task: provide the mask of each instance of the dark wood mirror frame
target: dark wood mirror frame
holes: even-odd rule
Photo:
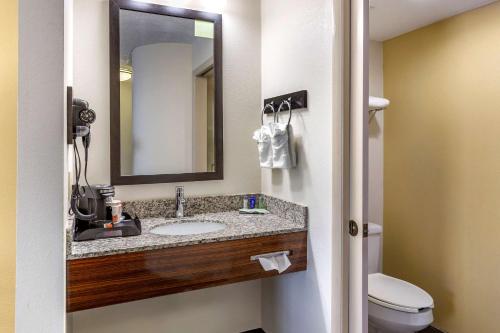
[[[110,159],[111,185],[125,185],[182,182],[194,181],[215,180],[223,179],[223,108],[222,55],[222,15],[218,14],[179,8],[127,0],[110,0],[109,7],[110,59],[110,113],[111,117],[110,136]],[[120,124],[120,81],[119,77],[120,65],[120,35],[119,18],[120,9],[135,11],[154,14],[214,22],[214,66],[215,88],[214,130],[215,154],[215,172],[145,175],[123,176],[121,172],[120,126],[115,124]]]

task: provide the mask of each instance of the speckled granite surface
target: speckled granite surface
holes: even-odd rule
[[[186,202],[184,208],[186,216],[191,216],[199,214],[231,211],[235,211],[242,207],[243,198],[245,194],[239,195],[203,196],[186,197]],[[163,199],[137,201],[128,201],[123,203],[125,211],[142,218],[163,217],[171,218],[175,216],[175,199],[171,198]],[[283,218],[290,219],[302,223],[307,221],[307,207],[266,195],[260,194],[247,194],[257,196],[257,203],[259,196],[263,196],[266,207],[270,212]]]
[[[125,253],[213,242],[303,231],[307,229],[307,207],[288,202],[268,196],[263,197],[270,214],[264,215],[242,215],[237,211],[242,205],[243,195],[232,195],[229,196],[187,197],[185,214],[189,216],[180,220],[181,223],[194,220],[215,222],[225,224],[226,228],[221,231],[196,235],[178,236],[163,236],[152,234],[150,230],[158,226],[171,223],[179,223],[178,219],[172,218],[175,214],[175,201],[171,199],[125,202],[124,211],[137,214],[141,219],[142,227],[142,235],[133,237],[113,238],[81,242],[72,242],[72,229],[68,225],[67,242],[67,259],[71,260],[76,259]]]
[[[244,195],[223,195],[221,196],[199,196],[187,197],[185,198],[184,211],[186,216],[191,216],[206,213],[212,213],[237,210],[242,207],[242,204]],[[166,199],[149,200],[139,201],[132,201],[124,202],[124,211],[134,214],[135,213],[140,218],[163,217],[175,217],[175,198],[168,198]]]
[[[263,194],[265,205],[268,211],[280,217],[300,224],[305,224],[307,227],[308,221],[308,212],[307,207],[297,204],[269,196]]]
[[[238,239],[285,233],[302,231],[306,230],[306,225],[297,223],[293,221],[281,218],[273,214],[261,215],[245,215],[239,214],[236,210],[231,212],[213,213],[202,214],[182,219],[181,223],[195,220],[198,221],[208,221],[226,224],[226,229],[221,231],[196,235],[178,236],[161,236],[150,233],[151,229],[157,226],[172,223],[179,223],[178,219],[151,218],[142,220],[142,235],[133,237],[115,238],[82,242],[71,242],[70,252],[67,257],[69,259],[75,259],[149,250],[171,247]]]

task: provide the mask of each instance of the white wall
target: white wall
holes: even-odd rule
[[[384,126],[384,113],[387,111],[378,111],[369,123],[369,140],[368,197],[368,217],[369,221],[383,226],[383,186],[384,150],[383,152],[384,142],[383,130]],[[371,96],[384,97],[383,80],[383,43],[374,41],[370,41],[369,74],[369,91]],[[382,259],[380,258],[379,268],[381,267]]]
[[[223,13],[224,147],[224,180],[203,182],[183,183],[187,195],[260,192],[260,171],[255,147],[251,137],[253,130],[259,126],[261,87],[260,34],[260,1],[229,0],[224,7],[215,8]],[[73,317],[75,333],[91,331],[96,333],[104,324],[98,320],[89,320],[89,314],[106,321],[106,315],[115,316],[119,312],[121,318],[127,318],[126,325],[117,324],[121,328],[120,332],[137,332],[139,326],[144,325],[144,317],[136,315],[136,311],[142,311],[152,329],[147,332],[168,332],[197,333],[201,331],[209,333],[233,333],[260,327],[260,280],[236,285],[203,290],[192,294],[183,294],[93,310],[89,312],[75,313]],[[97,113],[97,122],[92,126],[93,135],[90,150],[89,181],[93,183],[109,183],[109,68],[108,13],[107,0],[75,0],[75,27],[74,89],[76,96],[87,99]],[[175,184],[155,184],[153,185],[121,186],[117,188],[117,194],[122,200],[173,197]],[[220,1],[156,1],[168,5],[182,5],[201,10],[213,10]],[[204,317],[204,313],[210,313],[214,319],[202,321],[197,317]],[[175,306],[176,312],[169,314],[169,309]],[[226,331],[222,331],[220,321],[223,321]]]
[[[73,315],[73,333],[135,333],[139,332],[150,333],[237,333],[260,327],[260,312],[255,310],[260,308],[261,297],[255,297],[254,293],[260,289],[260,281],[256,280],[245,284],[235,284],[172,295],[167,297],[160,297],[97,309],[78,312]]]
[[[64,83],[65,79],[64,66],[65,59],[64,48],[64,4],[69,1],[51,0],[44,1],[32,0],[19,0],[19,83],[17,199],[16,300],[16,332],[23,333],[39,332],[54,333],[64,332],[65,326],[65,250],[64,246],[65,174],[65,104]]]
[[[73,30],[74,22],[73,18],[74,2],[73,0],[64,0],[64,66],[65,86],[68,87],[68,86],[72,87],[74,82],[73,79],[73,59],[74,55],[73,53],[74,47]],[[69,207],[69,196],[72,179],[72,172],[71,172],[68,158],[71,154],[73,150],[73,145],[67,145],[65,150],[64,163],[64,199],[64,212],[67,212]],[[72,317],[65,313],[65,332],[72,333],[72,322],[71,324]],[[66,297],[66,283],[64,283],[64,297]],[[64,248],[64,255],[67,251],[66,247],[67,243],[65,241]],[[65,115],[65,124],[67,120]],[[65,125],[65,130],[67,130]]]
[[[383,139],[384,111],[379,111],[371,120],[369,126],[369,200],[369,221],[382,225],[383,223]],[[384,97],[383,80],[383,43],[370,40],[369,75],[369,91],[371,96]]]
[[[332,95],[334,90],[332,85],[333,47],[333,1],[327,0],[262,0],[262,97],[270,97],[303,89],[308,89],[309,110],[294,112],[292,124],[298,140],[298,167],[290,171],[268,170],[262,172],[262,188],[264,193],[307,205],[309,210],[308,271],[266,280],[263,284],[263,328],[269,333],[300,333],[309,332],[320,333],[332,331],[332,236],[332,195],[333,107]],[[334,273],[341,274],[340,266]]]
[[[192,106],[193,102],[192,45],[183,43],[157,43],[138,47],[133,50],[131,56],[134,70],[132,108],[133,162],[133,175],[172,173],[184,173],[193,171],[192,155],[193,145],[193,123]]]
[[[260,1],[231,0],[226,2],[225,8],[219,7],[220,1],[187,0],[151,1],[152,2],[189,7],[201,10],[220,10],[223,14],[223,39],[224,119],[224,180],[203,182],[183,183],[187,195],[208,194],[241,193],[260,190],[260,171],[255,146],[251,138],[253,130],[259,125],[260,95]],[[75,54],[74,87],[75,95],[88,100],[97,113],[97,121],[92,127],[92,143],[90,148],[89,179],[92,183],[106,183],[110,182],[109,167],[109,72],[108,0],[75,0],[75,24],[74,28],[75,44]],[[153,184],[151,185],[123,186],[117,187],[117,194],[122,200],[174,197],[176,184]]]
[[[121,169],[122,174],[127,175],[133,174],[133,148],[134,150],[132,134],[132,91],[133,79],[128,79],[130,80],[120,82],[120,136],[122,144],[120,148],[121,150]]]

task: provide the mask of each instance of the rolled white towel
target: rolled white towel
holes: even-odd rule
[[[369,109],[370,111],[375,110],[379,110],[387,108],[390,104],[390,101],[387,99],[379,97],[369,96]]]
[[[272,156],[273,160],[273,169],[290,169],[296,167],[296,159],[295,142],[294,138],[293,129],[291,125],[279,123],[275,123],[271,127]]]
[[[271,130],[270,126],[273,124],[267,124],[260,126],[262,127],[254,131],[253,138],[257,143],[260,165],[261,168],[273,168],[273,153],[271,139]]]

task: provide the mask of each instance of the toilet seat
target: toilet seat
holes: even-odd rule
[[[368,300],[383,307],[399,311],[409,313],[418,313],[426,309],[430,309],[434,308],[433,298],[424,290],[408,282],[379,273],[374,273],[368,276]]]

